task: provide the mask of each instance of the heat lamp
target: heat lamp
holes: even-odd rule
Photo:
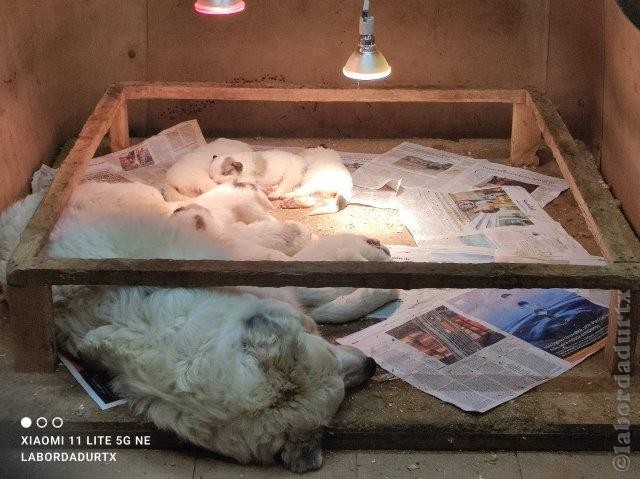
[[[346,77],[357,80],[374,80],[384,78],[391,74],[391,68],[383,54],[376,47],[374,33],[374,17],[370,15],[370,0],[364,0],[364,3],[359,23],[359,30],[360,38],[358,48],[349,58],[343,68],[343,73]]]
[[[245,2],[241,0],[197,0],[194,7],[197,12],[208,15],[226,15],[240,12],[245,9]]]

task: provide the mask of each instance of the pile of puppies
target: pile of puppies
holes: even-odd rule
[[[145,415],[161,428],[167,429],[196,444],[244,462],[270,463],[277,460],[298,473],[317,468],[322,464],[321,428],[329,423],[343,399],[345,389],[361,383],[373,373],[376,364],[355,349],[330,344],[317,334],[316,322],[342,322],[356,319],[397,297],[398,291],[342,288],[183,288],[56,286],[54,294],[58,346],[114,376],[113,387],[140,414]],[[307,150],[300,155],[279,151],[255,152],[242,143],[221,138],[184,157],[168,171],[164,193],[144,184],[84,183],[77,189],[52,234],[43,254],[59,257],[100,258],[146,258],[301,261],[389,261],[389,250],[375,239],[349,234],[318,238],[302,223],[276,221],[269,212],[274,208],[269,199],[283,199],[281,207],[311,207],[313,214],[335,212],[349,201],[352,180],[336,152],[320,148]],[[7,260],[43,194],[35,192],[0,215],[0,282],[5,283]]]

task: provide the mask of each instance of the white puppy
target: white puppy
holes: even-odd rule
[[[337,151],[320,147],[305,150],[302,154],[307,166],[303,180],[299,187],[283,196],[287,199],[281,204],[281,208],[303,208],[312,207],[310,214],[324,214],[336,212],[344,208],[351,201],[353,184],[351,174],[344,165]]]
[[[218,156],[212,160],[209,173],[212,180],[219,184],[230,183],[236,184],[251,183],[256,185],[266,193],[270,199],[285,199],[281,206],[285,208],[313,208],[310,214],[323,214],[336,212],[345,207],[351,199],[352,191],[352,177],[336,151],[319,147],[305,150],[301,155],[279,150],[272,150],[260,152],[245,152]]]
[[[279,456],[291,470],[301,472],[321,466],[320,428],[329,423],[343,399],[345,388],[359,384],[372,374],[376,365],[354,349],[332,345],[313,333],[313,323],[289,292],[262,288],[201,289],[132,287],[82,287],[73,289],[57,287],[55,314],[58,343],[65,349],[111,372],[115,390],[127,399],[137,413],[146,415],[160,428],[167,429],[196,444],[244,462],[270,463]],[[154,206],[154,192],[131,184],[128,196],[126,187],[114,186],[114,203],[104,202],[111,187],[104,185],[98,202],[91,199],[91,188],[78,189],[50,239],[45,254],[70,257],[146,257],[237,259],[232,247],[212,241],[207,224],[213,216],[203,208],[191,207],[166,215],[166,206]],[[335,248],[342,245],[338,259],[388,260],[385,248],[374,240],[351,235],[311,241],[290,259],[336,259]],[[0,271],[5,271],[8,254],[18,242],[18,235],[35,209],[39,195],[33,195],[0,216]],[[206,227],[197,228],[199,214]],[[258,223],[238,227],[257,228]],[[157,207],[160,214],[148,214]]]
[[[245,152],[228,155],[221,155],[214,158],[211,164],[209,174],[212,180],[219,184],[230,183],[236,184],[247,183],[254,184],[268,195],[269,199],[282,199],[284,194],[292,191],[302,183],[307,167],[307,163],[304,158],[299,155],[290,152],[279,150],[267,150],[269,151]]]
[[[249,144],[224,138],[220,138],[185,155],[168,169],[166,176],[166,185],[163,191],[163,195],[167,201],[176,201],[198,196],[214,188],[217,184],[209,176],[210,165],[214,157],[230,155],[252,150]]]

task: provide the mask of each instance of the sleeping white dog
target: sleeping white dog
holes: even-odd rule
[[[320,444],[321,428],[329,423],[343,399],[345,389],[363,382],[374,372],[375,364],[356,350],[330,344],[315,334],[315,324],[309,316],[317,309],[329,320],[343,320],[363,305],[348,309],[339,289],[307,290],[303,288],[199,288],[103,287],[55,287],[55,316],[58,344],[70,352],[111,372],[115,390],[129,401],[136,412],[147,415],[158,427],[169,430],[194,443],[244,462],[270,463],[279,457],[292,470],[300,472],[320,467],[322,460]],[[225,230],[210,211],[200,206],[179,206],[177,212],[164,202],[157,191],[142,185],[85,184],[77,190],[52,235],[44,253],[55,256],[208,259],[240,259],[248,256],[324,260],[343,259],[388,261],[388,252],[378,241],[354,235],[317,239],[298,226],[299,234],[292,234],[292,226],[272,221],[233,224],[239,233],[238,244],[228,237],[217,240]],[[18,236],[42,196],[35,194],[13,206],[0,216],[0,278],[4,284],[8,255],[18,242]],[[358,290],[352,294],[369,296],[370,310],[396,296],[397,292]],[[282,225],[278,242],[266,235],[240,236],[250,228],[259,233],[261,224],[277,237],[277,225]],[[318,302],[310,311],[303,308],[302,303]]]

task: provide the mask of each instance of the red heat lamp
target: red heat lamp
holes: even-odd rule
[[[245,2],[241,0],[197,0],[194,6],[195,10],[199,13],[207,15],[227,15],[237,13],[243,11],[245,8]]]

